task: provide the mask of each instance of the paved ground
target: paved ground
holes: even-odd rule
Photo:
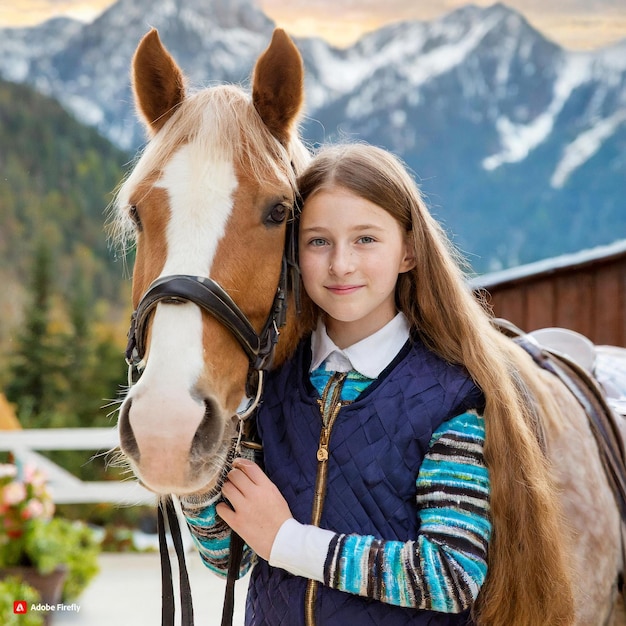
[[[107,553],[100,556],[101,571],[76,603],[81,607],[79,611],[56,612],[50,626],[159,626],[161,622],[161,598],[160,563],[158,554],[113,554]],[[220,626],[225,582],[205,568],[196,553],[187,554],[187,565],[193,591],[195,625],[200,626]],[[243,622],[247,577],[236,583],[236,605],[233,626],[241,626]]]

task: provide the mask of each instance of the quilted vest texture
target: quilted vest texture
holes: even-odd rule
[[[389,540],[406,541],[417,537],[418,525],[415,486],[416,477],[434,431],[446,420],[472,408],[483,409],[483,396],[462,367],[450,366],[417,340],[407,343],[387,369],[353,403],[342,407],[332,431],[329,448],[328,487],[320,526],[340,533],[370,535]],[[258,413],[258,428],[264,446],[265,470],[287,500],[295,520],[310,524],[317,466],[316,456],[321,428],[321,419],[317,393],[310,384],[308,370],[311,357],[309,342],[305,340],[291,360],[269,376],[263,402]],[[402,608],[350,594],[319,585],[316,607],[317,626],[397,626],[407,624],[425,626],[455,626],[471,624],[468,612],[458,615]],[[298,626],[304,623],[304,597],[307,580],[290,574],[260,559],[251,576],[246,611],[246,626]]]

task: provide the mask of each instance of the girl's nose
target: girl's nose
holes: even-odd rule
[[[353,272],[354,270],[354,259],[353,252],[349,247],[337,246],[333,249],[333,253],[330,258],[329,273],[336,275],[341,275]]]

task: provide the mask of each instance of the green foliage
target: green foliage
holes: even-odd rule
[[[66,567],[68,572],[63,589],[62,598],[63,602],[71,602],[79,597],[87,585],[99,571],[97,558],[100,552],[100,543],[92,529],[82,522],[56,517],[50,520],[38,519],[32,520],[32,528],[28,534],[25,549],[32,564],[36,566],[40,574],[49,574],[59,567]]]
[[[54,376],[48,376],[47,371],[55,371],[59,355],[59,347],[54,345],[48,328],[51,306],[51,260],[49,246],[43,240],[38,247],[35,255],[31,287],[32,301],[26,311],[23,329],[18,338],[18,345],[13,361],[10,382],[6,389],[7,397],[12,401],[19,402],[21,415],[28,413],[39,417],[57,394]]]
[[[0,277],[5,297],[0,300],[0,389],[16,407],[18,417],[24,428],[112,426],[112,405],[127,377],[123,354],[130,285],[123,280],[123,263],[115,263],[104,228],[105,214],[128,157],[93,130],[78,123],[54,100],[41,96],[27,86],[0,81],[0,221]],[[86,463],[85,452],[56,451],[45,454],[86,481],[110,476],[103,463]]]
[[[53,278],[56,274],[47,243],[41,242],[35,255],[29,293],[31,300],[26,307],[24,323],[14,342],[14,352],[10,355],[8,381],[4,390],[8,399],[18,407],[18,417],[25,427],[69,427],[109,425],[109,409],[104,406],[125,379],[125,366],[120,345],[116,343],[111,329],[102,331],[91,314],[90,306],[93,296],[88,282],[77,267],[73,285],[62,307],[58,304],[57,315],[60,309],[67,320],[65,325],[56,324],[51,310],[56,288]]]
[[[42,575],[48,575],[60,568],[68,570],[63,589],[62,599],[70,601],[77,598],[98,570],[97,558],[100,552],[100,540],[94,531],[84,523],[60,517],[52,517],[54,506],[42,472],[27,467],[20,472],[15,464],[0,465],[0,568],[21,567],[34,567]]]
[[[127,301],[127,294],[122,292],[123,263],[116,264],[113,253],[109,248],[105,231],[106,209],[113,199],[113,193],[123,174],[122,169],[129,157],[99,135],[95,130],[80,124],[55,101],[42,96],[27,86],[0,81],[0,191],[0,277],[6,297],[0,304],[0,390],[6,383],[9,375],[5,364],[23,321],[25,302],[34,306],[31,296],[32,259],[42,254],[41,242],[45,242],[48,272],[53,274],[54,289],[58,295],[47,300],[48,309],[41,312],[42,316],[49,315],[48,323],[67,324],[67,317],[75,315],[70,309],[77,306],[92,319],[97,312],[99,322],[110,323]],[[39,400],[30,396],[32,413],[40,414]],[[59,346],[47,345],[46,349],[67,347],[67,343]],[[79,335],[80,319],[74,318]]]
[[[61,504],[56,507],[57,514],[68,519],[78,519],[89,520],[90,524],[102,529],[102,536],[100,545],[102,552],[135,552],[154,551],[152,546],[138,546],[135,540],[135,531],[139,529],[145,533],[156,534],[157,530],[156,508],[151,505],[127,506],[111,503],[82,503],[80,504]],[[111,467],[107,471],[107,477],[111,478]]]
[[[24,243],[32,250],[32,242],[37,240],[45,233],[52,237],[63,255],[74,255],[77,240],[88,247],[103,261],[109,258],[103,228],[103,212],[112,199],[112,192],[121,178],[123,165],[128,161],[128,157],[92,129],[80,124],[54,100],[41,96],[28,87],[0,81],[0,144],[6,147],[0,154],[0,170],[3,174],[0,184],[0,204],[2,211],[6,250],[16,260],[22,260]],[[24,237],[15,239],[14,234]]]
[[[127,157],[94,131],[79,124],[54,101],[43,97],[26,87],[0,81],[0,143],[7,148],[0,153],[0,263],[2,281],[22,306],[0,311],[0,354],[5,351],[7,357],[0,360],[0,387],[17,407],[19,420],[26,427],[109,425],[108,411],[102,408],[126,379],[120,335],[107,318],[122,308],[120,295],[121,267],[114,266],[104,230],[104,210],[112,198],[112,192],[122,175],[121,168]]]
[[[0,623],[6,626],[42,626],[44,623],[44,614],[30,611],[20,615],[14,613],[13,609],[14,601],[20,600],[25,602],[29,607],[40,602],[40,597],[37,591],[32,587],[17,577],[11,576],[0,581]]]

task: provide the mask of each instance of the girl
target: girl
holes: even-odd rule
[[[534,419],[529,393],[516,373],[521,366],[509,341],[491,326],[488,316],[467,286],[454,252],[439,225],[428,212],[415,183],[397,158],[378,148],[359,144],[325,148],[315,157],[298,181],[303,205],[299,227],[299,255],[303,284],[310,301],[302,321],[310,329],[294,355],[270,376],[256,421],[264,448],[265,473],[250,460],[236,459],[221,492],[228,502],[196,504],[197,498],[182,499],[183,510],[204,562],[215,571],[225,571],[230,527],[241,535],[249,547],[245,567],[258,555],[250,580],[245,624],[367,625],[408,624],[436,626],[470,624],[545,626],[571,623],[573,610],[570,583],[561,548],[559,520],[543,454],[530,426]]]

